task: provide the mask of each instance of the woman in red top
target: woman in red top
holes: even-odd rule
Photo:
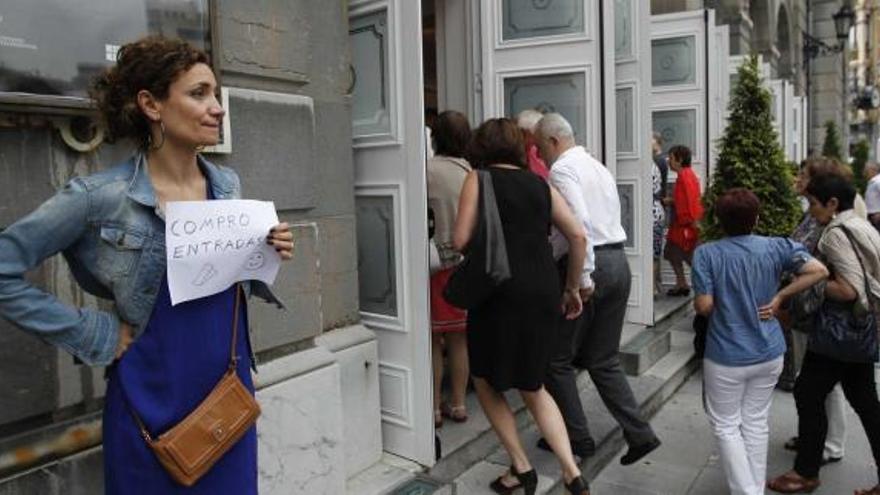
[[[691,266],[693,253],[698,243],[698,233],[697,222],[702,219],[703,211],[699,180],[691,168],[691,151],[686,146],[678,145],[673,147],[668,151],[669,166],[677,175],[671,200],[675,213],[668,230],[666,247],[664,254],[672,266],[676,276],[676,285],[666,293],[671,296],[687,296],[691,292],[685,276],[683,263],[687,262]],[[665,201],[670,205],[670,198]]]

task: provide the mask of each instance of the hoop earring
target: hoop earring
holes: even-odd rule
[[[165,141],[165,128],[164,123],[160,119],[159,123],[160,127],[161,140],[158,145],[154,145],[153,140],[153,135],[152,129],[148,137],[147,145],[150,150],[158,150],[164,145]]]

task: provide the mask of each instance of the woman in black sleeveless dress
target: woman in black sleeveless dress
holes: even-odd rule
[[[568,490],[578,495],[588,494],[587,488],[573,457],[563,419],[555,402],[542,385],[556,337],[556,327],[561,311],[569,318],[576,318],[583,308],[578,292],[586,248],[586,235],[582,226],[574,217],[561,196],[527,168],[522,137],[515,123],[508,119],[491,119],[479,127],[472,139],[469,158],[474,165],[488,168],[491,175],[504,233],[512,277],[498,287],[489,300],[468,313],[468,348],[471,371],[480,403],[511,458],[512,468],[489,486],[498,493],[510,493],[522,487],[526,494],[535,493],[537,475],[527,458],[518,436],[513,414],[502,392],[515,387],[519,390],[528,409],[559,459]],[[453,240],[456,249],[463,250],[469,242],[477,218],[479,183],[476,172],[470,172],[463,186]],[[571,257],[568,268],[566,290],[560,294],[557,272],[548,238],[551,223],[559,229],[569,241]]]

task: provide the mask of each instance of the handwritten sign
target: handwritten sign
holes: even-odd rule
[[[272,285],[279,270],[280,257],[272,246],[267,244],[269,229],[279,223],[273,203],[253,200],[213,200],[201,201],[167,202],[165,211],[166,231],[167,275],[172,305],[222,292],[238,281],[258,280]]]

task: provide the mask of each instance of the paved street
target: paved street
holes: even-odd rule
[[[652,422],[665,445],[636,466],[624,467],[615,462],[604,469],[592,484],[596,495],[711,495],[719,495],[728,493],[716,446],[702,408],[701,395],[701,375],[697,372],[657,414]],[[876,482],[874,465],[863,429],[854,413],[849,409],[846,452],[843,462],[826,466],[820,474],[824,484],[814,493],[829,495],[851,494],[855,488],[865,488]],[[768,459],[768,475],[775,475],[791,468],[794,454],[783,449],[784,442],[796,432],[797,420],[792,394],[776,391],[770,419],[771,434]]]

